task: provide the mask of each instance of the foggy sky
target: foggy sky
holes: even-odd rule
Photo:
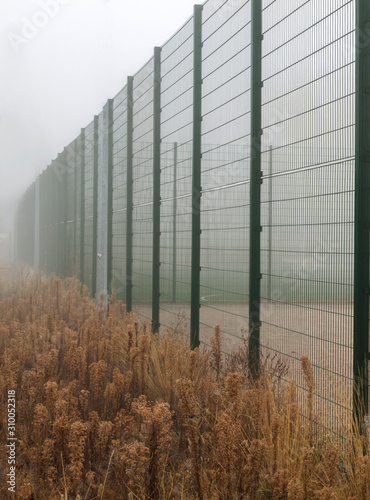
[[[136,2],[125,0],[9,0],[0,0],[1,13],[0,30],[0,175],[0,232],[11,229],[15,207],[21,195],[41,171],[68,145],[102,108],[108,98],[114,97],[126,83],[127,76],[136,73],[152,55],[154,45],[161,45],[192,15],[194,0],[143,0]]]

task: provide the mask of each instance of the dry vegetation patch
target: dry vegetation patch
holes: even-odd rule
[[[294,383],[283,383],[284,363],[280,360],[265,361],[259,381],[252,383],[248,374],[247,352],[242,350],[227,360],[222,359],[220,329],[216,326],[212,352],[189,350],[187,337],[168,332],[163,336],[152,335],[150,324],[142,323],[112,296],[108,312],[101,302],[95,303],[76,279],[60,280],[56,277],[28,276],[11,277],[11,283],[0,282],[0,385],[2,410],[0,459],[1,463],[1,498],[8,498],[7,485],[6,410],[8,389],[16,392],[16,434],[19,440],[16,451],[17,499],[144,499],[163,500],[220,499],[369,499],[370,459],[365,453],[364,441],[356,432],[339,438],[328,430],[323,431],[317,416],[313,415],[314,382],[308,358],[302,358],[302,366],[308,386],[308,418],[303,418]]]

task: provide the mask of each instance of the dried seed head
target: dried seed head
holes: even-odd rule
[[[302,356],[300,359],[302,369],[308,388],[313,391],[315,387],[314,376],[314,374],[312,366],[310,359],[306,356]]]
[[[283,469],[276,472],[274,476],[273,491],[273,500],[284,500],[287,498],[288,494],[289,472],[287,469]]]
[[[304,498],[304,489],[302,483],[297,479],[292,479],[288,484],[287,488],[288,496],[288,500],[303,500]]]

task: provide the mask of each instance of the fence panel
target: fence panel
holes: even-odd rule
[[[169,327],[173,330],[178,330],[179,326],[188,330],[190,322],[191,260],[192,154],[192,144],[193,128],[192,124],[193,102],[193,16],[162,48],[162,62],[161,69],[162,83],[161,106],[161,135],[162,139],[161,150],[161,257],[160,292],[161,296],[160,311],[160,322],[163,327]]]
[[[201,237],[201,283],[200,338],[202,343],[208,344],[216,323],[220,324],[227,350],[240,344],[240,339],[248,328],[249,232],[249,202],[250,110],[250,84],[251,2],[236,3],[234,7],[223,5],[216,7],[214,1],[204,3],[203,16],[203,85],[202,160]]]
[[[146,320],[151,321],[152,312],[151,308],[152,294],[152,254],[153,244],[152,240],[153,214],[153,106],[154,72],[154,59],[152,59],[134,76],[133,87],[133,240],[132,244],[133,254],[133,285],[132,294],[133,310]]]
[[[27,190],[21,201],[20,205],[18,206],[17,217],[17,234],[16,238],[18,250],[18,262],[23,262],[30,266],[34,266],[34,239],[35,235],[34,231],[35,225],[35,183],[33,183]]]
[[[295,378],[300,386],[304,387],[298,360],[303,355],[309,356],[315,368],[316,391],[327,410],[335,414],[332,403],[339,400],[334,388],[350,389],[352,369],[354,210],[354,118],[355,104],[354,56],[347,48],[354,45],[354,2],[342,0],[337,2],[303,1],[286,2],[279,0],[272,3],[265,0],[263,15],[263,57],[262,152],[264,177],[262,188],[262,304],[261,344],[270,350],[288,356]]]
[[[65,184],[64,188],[65,190],[64,196],[65,210],[66,219],[65,222],[66,226],[65,231],[66,235],[65,248],[65,276],[73,276],[75,271],[74,266],[74,256],[75,248],[74,250],[75,236],[75,220],[76,216],[75,209],[75,168],[74,161],[75,163],[74,152],[75,146],[74,141],[65,148],[64,174],[65,178],[64,180]]]
[[[49,200],[50,216],[51,214],[49,227],[51,243],[48,254],[49,254],[50,270],[48,271],[59,275],[61,272],[61,260],[62,251],[60,230],[61,232],[61,212],[60,201],[62,193],[62,188],[59,175],[59,154],[58,157],[52,161],[49,167],[49,178],[50,186],[49,184],[50,193]]]
[[[92,285],[93,261],[93,200],[94,178],[94,120],[85,128],[85,139],[84,164],[85,168],[84,173],[84,210],[85,214],[84,221],[84,279],[83,284],[87,286],[91,291]]]
[[[73,265],[74,273],[78,278],[80,275],[80,263],[81,241],[81,166],[82,162],[81,153],[81,135],[79,135],[74,142],[74,204],[75,223],[74,232],[74,258]]]
[[[39,216],[40,216],[40,237],[39,260],[40,268],[44,270],[46,269],[46,250],[48,242],[46,224],[47,226],[47,219],[48,215],[47,208],[47,194],[46,169],[39,176],[40,188],[39,186],[40,198],[40,203],[39,208],[40,212]],[[15,250],[17,252],[16,247]]]
[[[50,184],[50,166],[41,174],[40,181],[40,252],[40,265],[45,272],[50,273],[51,271],[50,253],[51,247],[51,216],[52,214],[50,204],[50,197],[51,193]]]
[[[126,225],[127,203],[127,86],[114,98],[113,105],[113,221],[112,225],[113,241],[112,240],[113,250],[112,285],[113,291],[119,300],[126,301]]]

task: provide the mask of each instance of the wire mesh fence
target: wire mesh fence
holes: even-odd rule
[[[154,60],[152,59],[133,77],[133,150],[132,173],[132,214],[134,230],[132,236],[132,307],[144,318],[150,321],[152,316],[151,304],[152,296],[152,249],[153,207],[153,100],[154,78]]]
[[[304,386],[299,367],[299,359],[304,354],[309,356],[315,368],[317,391],[323,401],[332,400],[337,387],[350,394],[352,371],[352,349],[354,225],[354,153],[355,96],[354,59],[346,47],[354,45],[355,3],[346,1],[322,3],[295,1],[287,8],[283,1],[269,2],[265,1],[263,15],[263,27],[262,78],[264,83],[262,105],[262,169],[264,173],[262,189],[262,225],[261,270],[264,276],[261,298],[262,327],[261,332],[261,345],[290,356],[290,363],[299,385]],[[335,409],[326,408],[327,412],[336,413]]]
[[[279,0],[209,0],[161,47],[155,49],[154,57],[134,75],[112,101],[112,120],[106,125],[108,141],[101,137],[103,115],[97,116],[50,166],[39,177],[39,190],[33,184],[22,198],[17,217],[17,259],[64,276],[76,274],[95,295],[99,272],[108,274],[107,294],[113,292],[143,319],[153,322],[153,328],[191,330],[192,346],[208,345],[216,323],[222,326],[224,352],[229,352],[251,337],[261,352],[285,356],[298,386],[305,387],[298,367],[301,355],[309,355],[315,369],[316,391],[322,408],[333,417],[337,407],[351,409],[352,401],[339,401],[337,387],[347,391],[368,386],[369,200],[369,165],[363,160],[366,148],[356,143],[356,133],[363,134],[365,124],[358,119],[364,99],[361,74],[355,70],[369,44],[355,42],[361,21],[356,13],[362,1]],[[99,267],[99,227],[96,223],[98,215],[107,227],[108,265]],[[108,208],[99,215],[99,185],[107,183]],[[103,174],[102,158],[111,164],[111,186]],[[367,391],[362,391],[362,401],[367,405]]]
[[[126,303],[126,259],[127,219],[127,111],[127,86],[116,97],[113,102],[113,194],[112,192],[113,204],[112,239],[112,254],[113,258],[112,281],[112,287],[115,292],[118,299]]]
[[[176,329],[181,326],[188,329],[190,324],[191,288],[192,186],[193,100],[193,54],[194,48],[193,17],[162,47],[161,58],[161,138],[161,226],[160,323]]]

